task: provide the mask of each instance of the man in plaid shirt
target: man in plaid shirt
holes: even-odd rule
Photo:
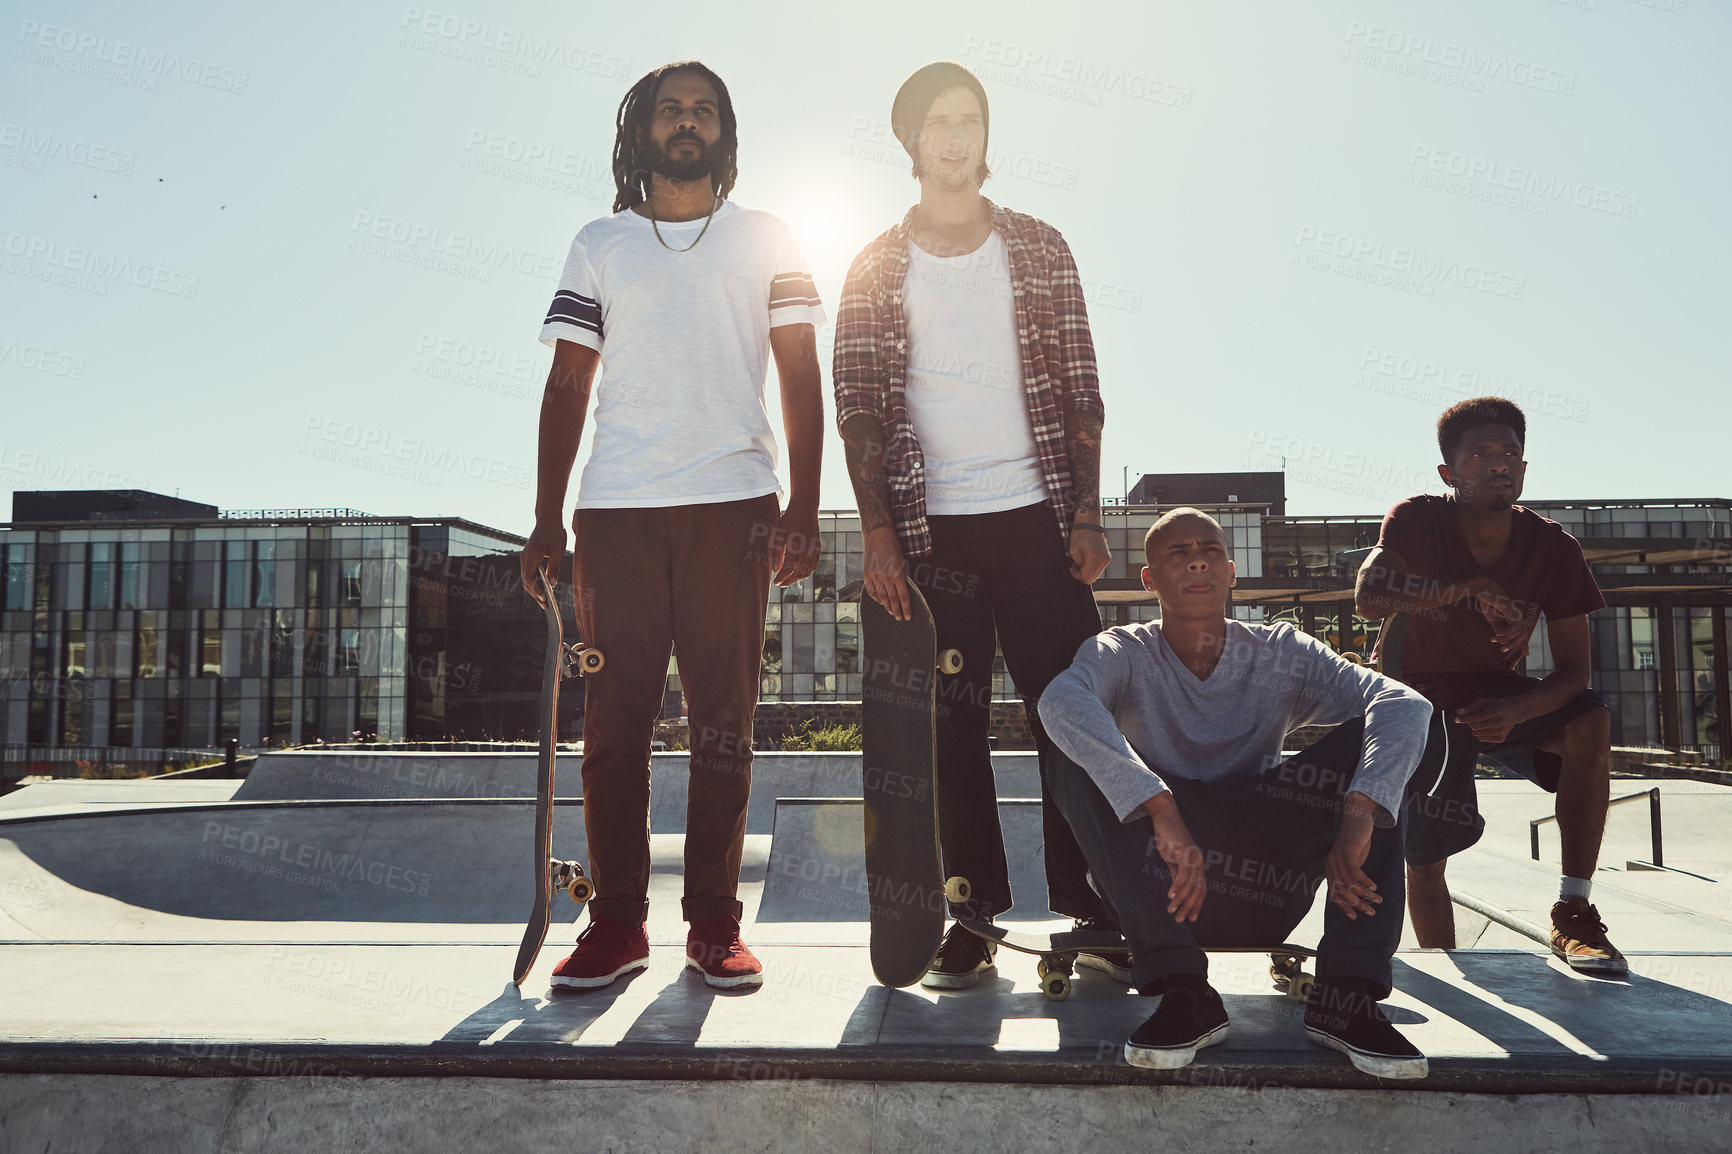
[[[987,736],[995,639],[1024,703],[1040,756],[1043,792],[1051,746],[1033,705],[1101,624],[1089,588],[1110,561],[1099,510],[1099,450],[1104,411],[1080,278],[1065,240],[1052,226],[982,197],[989,125],[987,98],[976,76],[958,64],[941,61],[914,72],[893,101],[892,127],[910,154],[921,202],[856,256],[844,288],[837,323],[833,377],[839,426],[861,515],[866,593],[901,620],[911,613],[905,577],[921,588],[936,621],[938,647],[962,651],[964,672],[942,684],[937,720],[939,821],[946,873],[968,877],[974,893],[953,912],[989,919],[1012,906]],[[1086,862],[1066,821],[1048,798],[1043,811],[1049,905],[1089,929],[1116,929],[1086,879]],[[936,988],[972,987],[994,963],[983,941],[953,925],[923,985]],[[1111,950],[1081,959],[1129,981],[1128,953]]]

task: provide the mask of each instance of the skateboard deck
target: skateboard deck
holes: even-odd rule
[[[959,879],[943,884],[939,842],[935,779],[935,690],[940,662],[932,613],[917,587],[908,583],[912,619],[899,622],[869,596],[861,596],[864,650],[862,787],[870,929],[870,961],[878,982],[891,987],[909,986],[925,975],[942,941],[946,900],[966,901],[967,884]],[[960,656],[946,650],[945,671],[960,670]]]
[[[521,986],[535,962],[551,924],[553,895],[562,888],[576,901],[585,902],[593,895],[593,885],[578,862],[557,860],[551,856],[555,770],[558,736],[558,702],[560,682],[581,669],[591,673],[603,667],[599,650],[564,643],[561,614],[543,564],[538,574],[543,595],[547,631],[540,702],[540,732],[534,853],[536,888],[535,904],[516,957],[513,974],[513,985]]]
[[[1077,954],[1106,949],[1125,949],[1124,939],[1119,934],[1097,931],[1070,931],[1044,934],[1019,932],[974,918],[964,917],[956,919],[965,929],[986,941],[1015,951],[1038,956],[1037,970],[1043,995],[1050,1000],[1063,1000],[1069,996]],[[1206,952],[1229,953],[1266,953],[1270,958],[1270,975],[1276,989],[1303,1001],[1316,979],[1303,968],[1305,960],[1316,957],[1315,949],[1285,943],[1264,947],[1203,947]]]

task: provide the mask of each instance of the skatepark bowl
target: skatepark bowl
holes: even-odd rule
[[[1613,810],[1593,897],[1631,966],[1627,979],[1576,976],[1522,930],[1545,922],[1557,885],[1555,825],[1542,826],[1541,861],[1530,856],[1529,823],[1550,813],[1550,798],[1519,781],[1481,780],[1486,838],[1451,863],[1460,949],[1422,950],[1404,941],[1387,1012],[1431,1060],[1425,1080],[1382,1084],[1304,1039],[1299,1004],[1275,992],[1259,955],[1214,954],[1210,979],[1225,995],[1232,1034],[1184,1071],[1129,1068],[1121,1046],[1154,1005],[1100,971],[1080,970],[1068,1001],[1042,998],[1032,957],[1001,952],[997,969],[972,990],[884,989],[867,963],[858,754],[762,754],[756,759],[741,888],[748,942],[766,965],[756,992],[718,992],[684,969],[680,902],[686,771],[684,754],[656,754],[651,775],[651,966],[600,991],[554,991],[548,978],[582,923],[582,908],[558,895],[550,940],[521,990],[508,974],[533,895],[534,755],[286,751],[262,754],[245,780],[62,781],[28,785],[0,798],[0,950],[6,985],[0,1024],[0,1150],[226,1151],[271,1148],[405,1150],[1035,1150],[1173,1148],[1438,1151],[1732,1150],[1732,789],[1696,781],[1619,781],[1616,793],[1658,787],[1665,814],[1664,869],[1652,869],[1646,806]],[[1045,910],[1037,775],[1032,754],[994,754],[1019,930],[1065,928]],[[586,860],[578,754],[561,756],[554,854]],[[1316,943],[1322,903],[1293,937]]]

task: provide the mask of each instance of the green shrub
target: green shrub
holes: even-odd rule
[[[783,737],[780,748],[784,751],[800,752],[859,751],[862,747],[862,732],[859,725],[835,725],[817,729],[815,719],[808,719]]]

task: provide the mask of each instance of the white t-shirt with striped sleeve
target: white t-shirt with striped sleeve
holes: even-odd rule
[[[793,324],[823,325],[825,316],[812,278],[790,228],[776,215],[724,201],[698,243],[705,220],[659,224],[663,246],[649,219],[629,210],[585,224],[573,241],[558,290],[540,332],[542,343],[571,340],[601,352],[601,368],[595,387],[592,448],[579,480],[579,508],[659,507],[729,501],[782,492],[775,471],[778,449],[764,400],[771,327]]]

